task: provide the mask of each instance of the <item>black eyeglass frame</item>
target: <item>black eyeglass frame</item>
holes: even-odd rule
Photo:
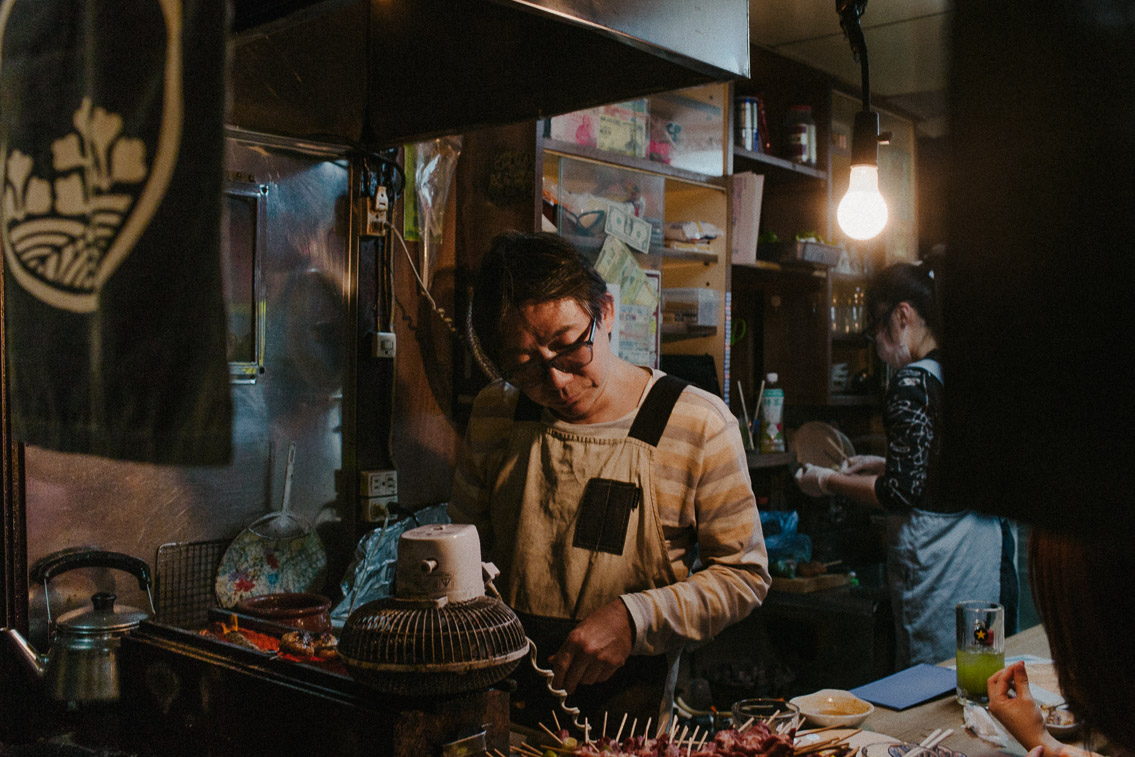
[[[547,360],[530,360],[515,368],[501,371],[503,378],[509,383],[519,388],[525,388],[537,385],[548,375],[552,368],[564,373],[573,373],[591,364],[594,358],[595,329],[599,319],[593,315],[590,321],[586,334],[583,338],[557,352],[554,356]],[[587,348],[589,355],[587,361],[576,365],[572,371],[561,367],[557,362],[583,348]],[[517,378],[518,373],[522,375],[529,375],[529,379]]]

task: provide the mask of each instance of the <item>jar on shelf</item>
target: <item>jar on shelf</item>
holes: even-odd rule
[[[785,119],[784,138],[784,157],[793,162],[811,166],[816,165],[816,127],[811,106],[807,105],[793,105],[789,109]]]

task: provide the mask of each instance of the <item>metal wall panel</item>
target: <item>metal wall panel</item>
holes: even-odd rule
[[[342,404],[347,364],[349,267],[349,164],[345,158],[318,153],[322,147],[238,133],[227,139],[226,168],[229,179],[268,186],[262,274],[266,323],[263,373],[252,383],[234,383],[234,460],[223,468],[159,466],[60,453],[30,446],[26,455],[28,563],[65,548],[94,547],[127,553],[154,564],[156,549],[164,543],[232,538],[249,522],[281,505],[287,447],[294,440],[297,450],[292,488],[292,509],[316,523],[329,552],[332,589],[353,547],[353,506],[337,495],[336,476],[342,465]],[[115,590],[125,603],[144,608],[147,601],[127,574],[95,569],[68,573],[52,582],[51,608],[53,615],[86,602],[94,590]],[[42,645],[45,619],[42,588],[32,586],[31,631]]]

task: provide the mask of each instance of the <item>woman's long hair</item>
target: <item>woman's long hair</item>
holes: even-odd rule
[[[1072,711],[1128,753],[1135,753],[1135,644],[1131,643],[1132,620],[1135,616],[1135,576],[1131,564],[1134,544],[1117,534],[1084,535],[1034,530],[1029,545],[1030,574],[1033,597],[1046,631],[1061,690]]]

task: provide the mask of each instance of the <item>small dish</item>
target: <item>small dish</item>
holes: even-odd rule
[[[1067,709],[1067,704],[1051,708],[1045,708],[1045,726],[1049,733],[1058,738],[1070,737],[1079,731],[1081,723],[1071,711]]]
[[[847,691],[834,689],[823,689],[808,695],[799,696],[790,700],[808,720],[819,726],[859,726],[874,710],[874,705],[859,698]]]
[[[897,743],[878,743],[865,746],[861,751],[862,757],[904,757],[909,754],[913,757],[927,757],[927,755],[933,755],[937,757],[967,757],[964,753],[950,749],[940,744],[934,747],[928,748],[923,747],[917,744],[901,742]]]
[[[751,720],[759,720],[765,722],[772,731],[776,731],[780,727],[794,720],[798,714],[798,708],[794,705],[781,699],[767,698],[752,698],[737,701],[731,707],[731,714],[734,727],[739,729]]]

